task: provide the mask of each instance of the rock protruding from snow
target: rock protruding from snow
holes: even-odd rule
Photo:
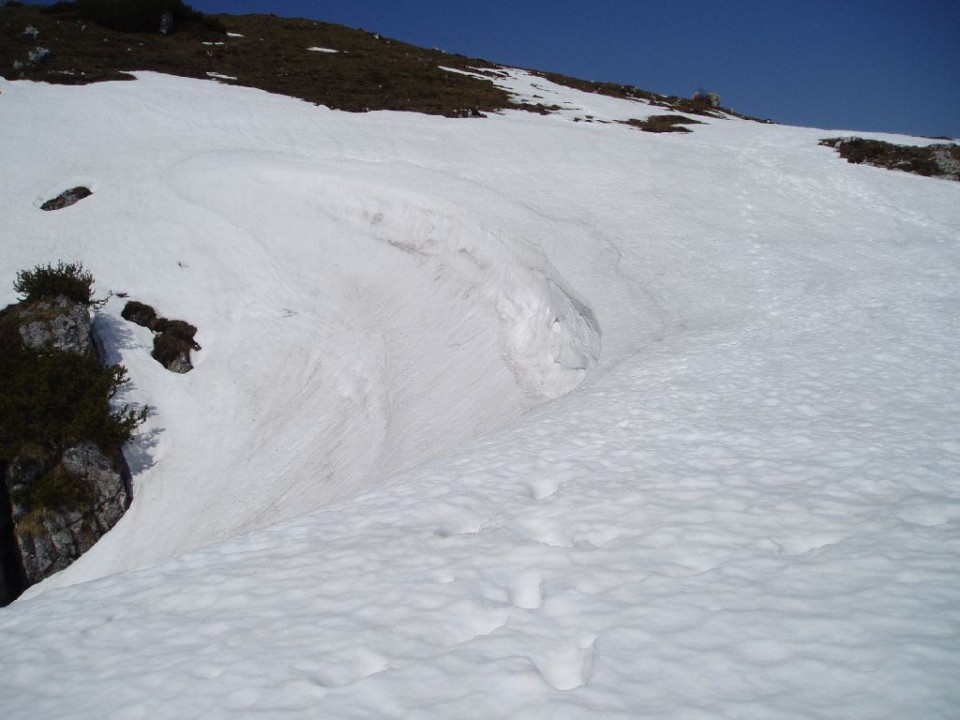
[[[9,603],[28,587],[67,567],[91,547],[120,519],[129,503],[127,466],[120,450],[105,452],[92,441],[78,441],[65,448],[47,438],[30,436],[20,447],[7,448],[5,457],[0,457],[0,605]],[[23,302],[4,311],[4,353],[60,352],[91,357],[94,345],[88,307],[62,296],[49,300]],[[18,418],[3,418],[2,422],[18,422]],[[51,384],[49,391],[57,394],[57,388]],[[61,380],[69,385],[71,378],[66,377]]]
[[[83,199],[93,194],[87,187],[79,186],[64,191],[56,197],[46,201],[41,205],[41,209],[45,211],[59,210],[73,205]]]

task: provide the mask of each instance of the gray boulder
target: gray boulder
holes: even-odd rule
[[[43,300],[21,305],[16,311],[19,333],[25,347],[30,350],[37,351],[45,347],[84,355],[91,351],[91,322],[88,308],[64,297],[60,297],[50,301]]]

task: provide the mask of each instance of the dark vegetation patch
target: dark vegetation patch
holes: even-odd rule
[[[190,360],[190,350],[200,350],[200,346],[195,342],[194,338],[197,331],[196,327],[182,320],[170,320],[159,318],[155,327],[157,334],[154,339],[154,347],[152,356],[168,369],[183,373],[188,372],[192,367]]]
[[[954,180],[960,180],[960,146],[953,144],[936,144],[923,147],[898,145],[887,142],[854,137],[822,139],[819,144],[836,149],[843,158],[853,164],[867,164],[883,168],[900,170],[928,177],[942,177]]]
[[[406,110],[454,117],[514,107],[507,92],[482,79],[444,70],[440,66],[472,72],[497,67],[486,61],[424,49],[358,29],[309,20],[280,18],[272,15],[204,16],[209,22],[184,22],[169,36],[157,32],[125,32],[98,24],[83,14],[78,3],[60,3],[51,7],[0,7],[0,75],[8,79],[25,79],[74,84],[129,78],[128,71],[148,70],[208,80],[208,73],[237,78],[229,83],[254,87],[347,111]],[[29,64],[24,61],[39,45],[51,51],[42,62]],[[336,53],[310,52],[309,47],[335,48]],[[219,27],[242,37],[224,34]],[[27,27],[38,31],[25,35]]]
[[[532,73],[559,85],[590,93],[599,94],[617,98],[650,101],[661,100],[663,97],[633,86],[614,83],[583,80],[558,73],[531,70]]]
[[[120,314],[124,319],[151,330],[154,330],[158,317],[154,308],[146,304],[135,301],[128,301]]]
[[[172,320],[160,317],[151,306],[135,301],[129,301],[120,314],[125,319],[152,330],[155,334],[152,356],[166,368],[174,372],[185,373],[193,368],[190,358],[190,351],[198,351],[202,348],[194,339],[198,329],[193,325],[182,320]]]
[[[647,132],[657,133],[674,132],[681,132],[686,133],[692,131],[684,125],[691,124],[702,124],[701,122],[681,115],[653,115],[644,120],[638,119],[629,119],[623,123]]]
[[[79,186],[66,190],[56,197],[46,201],[41,206],[41,210],[48,211],[59,210],[73,205],[85,198],[90,196],[92,193],[87,187]]]
[[[14,330],[4,326],[0,340],[4,354],[0,362],[0,417],[4,418],[0,431],[0,454],[8,460],[26,443],[38,444],[56,454],[73,445],[90,439],[106,451],[118,449],[130,439],[133,431],[146,417],[129,408],[112,411],[109,402],[127,380],[126,370],[121,366],[103,367],[93,355],[82,355],[56,350],[30,351],[23,348]]]

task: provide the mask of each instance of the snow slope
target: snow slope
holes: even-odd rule
[[[960,185],[844,163],[816,141],[826,132],[712,118],[688,135],[650,135],[610,121],[662,112],[645,104],[588,95],[513,71],[501,81],[528,98],[565,108],[547,117],[513,111],[483,120],[452,120],[388,113],[349,115],[241,88],[143,73],[138,81],[79,88],[0,83],[0,123],[5,169],[0,289],[10,297],[15,270],[57,258],[82,260],[104,290],[121,291],[200,327],[196,371],[172,376],[149,359],[149,334],[123,322],[113,299],[97,321],[135,380],[125,400],[155,406],[151,426],[132,451],[137,497],[124,520],[80,561],[0,613],[0,700],[5,717],[666,718],[952,718],[960,704],[960,282]],[[39,213],[41,201],[79,183],[95,195],[59,213]]]

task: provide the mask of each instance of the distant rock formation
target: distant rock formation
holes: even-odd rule
[[[721,99],[719,94],[714,92],[708,92],[701,89],[693,95],[693,100],[704,104],[713,108],[719,108],[721,103]]]

